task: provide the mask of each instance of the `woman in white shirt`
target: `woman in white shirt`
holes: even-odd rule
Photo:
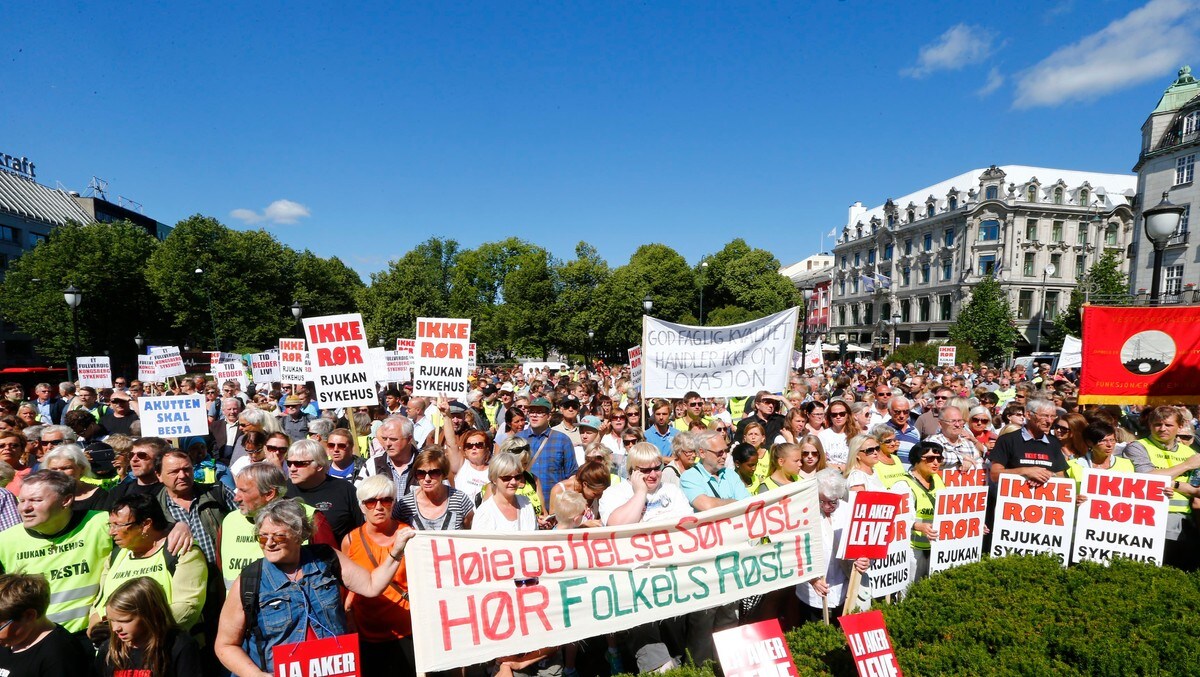
[[[874,466],[880,460],[881,448],[880,443],[874,438],[864,434],[860,434],[851,439],[848,445],[852,462],[848,465],[845,473],[847,486],[850,491],[885,491],[884,483],[874,474]]]
[[[845,468],[849,461],[849,450],[847,441],[858,433],[857,424],[852,418],[850,406],[843,400],[837,399],[830,402],[826,410],[826,418],[829,426],[817,433],[826,454],[827,463],[841,471]]]
[[[490,495],[484,499],[475,512],[471,530],[513,532],[537,530],[537,521],[532,504],[528,498],[517,493],[525,482],[521,458],[512,453],[501,451],[495,454],[489,464],[488,475],[491,486]]]

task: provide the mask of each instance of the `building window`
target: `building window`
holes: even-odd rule
[[[855,326],[859,324],[859,307],[855,304],[851,309],[852,322]]]
[[[910,320],[911,302],[907,299],[902,300],[900,305],[901,309],[901,321],[906,323],[911,321]]]
[[[942,295],[940,298],[940,320],[944,321],[948,321],[951,319],[952,309],[952,301],[950,295]]]
[[[1077,245],[1086,245],[1088,236],[1088,221],[1082,221],[1078,223],[1077,236]]]
[[[1033,294],[1033,290],[1020,290],[1017,307],[1017,319],[1030,319],[1032,314]]]
[[[933,217],[935,214],[935,206],[936,205],[932,204],[927,205],[926,214],[927,217]]]
[[[894,252],[894,244],[889,243],[884,246],[883,253],[883,261],[889,261],[892,259]]]
[[[911,286],[911,267],[904,267],[902,270],[902,285],[906,287]]]
[[[1054,204],[1059,205],[1063,204],[1063,189],[1060,187],[1056,187],[1053,194],[1054,196]]]
[[[1088,206],[1089,200],[1089,193],[1087,189],[1081,189],[1079,195],[1079,204],[1082,206]]]
[[[1176,168],[1175,185],[1189,183],[1193,181],[1194,173],[1195,154],[1191,154],[1177,159]]]
[[[846,308],[844,305],[838,307],[839,313],[839,326],[846,326]]]
[[[873,316],[874,304],[867,304],[864,309],[864,318],[863,323],[868,325],[873,324]]]
[[[1033,203],[1037,202],[1037,185],[1030,185],[1027,189],[1027,201]]]
[[[927,298],[922,298],[918,300],[918,321],[923,322],[928,322],[930,319],[930,300]]]
[[[1035,253],[1031,252],[1027,252],[1024,254],[1023,265],[1023,276],[1030,277],[1034,276],[1035,258]]]
[[[978,260],[978,271],[981,276],[995,275],[995,270],[996,256],[993,254],[987,254],[985,255],[981,255]]]
[[[12,242],[17,242],[19,237],[19,232],[18,230],[6,225],[0,225],[0,240]]]
[[[839,296],[842,297],[846,296],[846,284],[845,280],[839,281]]]
[[[887,225],[890,227],[894,227],[896,222],[895,214],[887,214]]]
[[[998,190],[997,186],[988,186],[985,190],[985,199],[990,200],[997,199],[998,195]]]
[[[943,262],[942,267],[942,281],[950,281],[952,277],[953,271],[953,262],[948,260]]]
[[[1052,221],[1052,227],[1051,242],[1057,243],[1063,241],[1064,223],[1063,221]]]
[[[958,205],[957,198],[952,196],[948,201],[948,209],[951,210],[957,209]]]
[[[1035,219],[1027,219],[1026,226],[1025,237],[1027,241],[1036,241],[1038,237],[1038,221]]]
[[[955,241],[955,233],[954,229],[946,229],[944,232],[944,243],[946,247],[953,246]]]
[[[1200,111],[1193,111],[1185,116],[1183,120],[1182,133],[1185,136],[1192,134],[1200,130]]]
[[[1062,278],[1062,254],[1056,253],[1051,255],[1050,259],[1050,263],[1054,270],[1049,277],[1054,278]]]
[[[1184,266],[1182,264],[1164,267],[1164,293],[1168,295],[1177,295],[1182,292],[1183,276],[1183,272]]]
[[[30,232],[28,235],[28,246],[32,248],[33,247],[40,243],[48,240],[48,236],[44,234]]]
[[[1109,223],[1105,232],[1105,245],[1109,247],[1118,247],[1118,224],[1114,223]]]
[[[979,241],[997,241],[999,238],[1000,222],[997,220],[985,220],[980,222],[979,237]]]
[[[1056,318],[1058,311],[1059,291],[1047,291],[1045,295],[1044,311],[1046,321],[1052,321]]]
[[[1179,225],[1167,244],[1182,244],[1186,243],[1190,216],[1190,204],[1184,206],[1184,210]]]
[[[868,264],[874,264],[876,260],[876,248],[871,248],[868,252],[867,256],[867,260]]]
[[[911,238],[905,240],[904,245],[904,251],[906,256],[912,254],[913,242]]]
[[[860,265],[861,261],[861,253],[857,251],[854,255],[854,264],[856,267]]]
[[[1081,254],[1076,256],[1075,275],[1075,279],[1078,281],[1084,277],[1086,270],[1086,255]]]
[[[841,267],[846,269],[847,265],[847,259],[846,255],[842,255],[841,258]]]
[[[932,233],[925,233],[923,237],[923,243],[924,251],[930,251],[932,248]]]
[[[920,284],[929,284],[930,280],[930,264],[926,263],[921,266]]]
[[[858,294],[859,290],[859,277],[854,277],[851,283],[851,290],[852,294]]]

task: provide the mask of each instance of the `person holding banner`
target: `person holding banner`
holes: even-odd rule
[[[911,582],[914,582],[928,576],[932,541],[938,538],[933,526],[937,492],[945,486],[940,475],[940,468],[943,457],[941,446],[935,443],[923,441],[913,446],[910,457],[914,460],[909,472],[897,486],[902,486],[910,492],[916,520],[911,531],[911,542],[913,550]]]
[[[342,598],[343,589],[368,598],[382,594],[392,582],[399,567],[405,546],[416,532],[405,527],[396,533],[394,543],[376,569],[369,572],[341,552],[327,546],[301,544],[312,536],[312,526],[304,510],[295,500],[279,500],[262,507],[256,519],[255,534],[264,554],[259,564],[249,566],[238,576],[225,599],[214,649],[220,662],[236,676],[260,675],[273,677],[274,665],[273,648],[312,639],[330,638],[345,634],[348,628]],[[241,593],[244,579],[256,583],[245,599]],[[255,616],[247,617],[248,608]]]
[[[1001,473],[1019,474],[1037,487],[1052,477],[1063,477],[1068,467],[1058,440],[1049,434],[1051,426],[1058,414],[1052,402],[1042,399],[1030,399],[1026,404],[1025,425],[1019,430],[999,436],[991,455],[990,480],[995,487]]]
[[[836,545],[849,521],[849,507],[846,502],[847,494],[846,480],[837,469],[828,468],[819,472],[816,477],[818,487],[822,535],[821,543],[827,568],[823,576],[796,586],[795,593],[800,602],[801,623],[835,621],[841,614],[851,567],[859,574],[867,570],[870,563],[868,559],[862,558],[849,562],[836,557]]]
[[[1166,546],[1164,550],[1164,563],[1188,571],[1195,569],[1197,565],[1196,543],[1198,539],[1195,526],[1191,519],[1192,512],[1191,501],[1200,495],[1200,489],[1190,484],[1189,479],[1200,470],[1200,456],[1193,448],[1177,440],[1178,433],[1185,423],[1183,415],[1177,407],[1163,405],[1152,408],[1147,417],[1150,435],[1125,445],[1123,456],[1132,462],[1136,471],[1171,478],[1174,490],[1169,506]]]

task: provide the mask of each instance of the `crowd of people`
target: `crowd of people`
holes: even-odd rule
[[[1197,566],[1197,534],[1191,511],[1200,498],[1200,457],[1193,449],[1197,411],[1181,407],[1078,406],[1075,374],[1069,371],[944,367],[858,362],[792,374],[785,392],[643,401],[626,368],[591,367],[526,373],[518,367],[478,369],[465,402],[412,395],[408,385],[383,389],[378,406],[320,411],[306,386],[242,388],[203,377],[173,379],[153,392],[170,395],[203,394],[208,407],[209,435],[175,440],[141,436],[137,405],[145,384],[117,377],[111,390],[37,383],[29,398],[19,384],[0,384],[0,667],[15,675],[273,675],[273,647],[357,631],[364,674],[415,674],[412,621],[404,549],[416,531],[581,529],[677,519],[810,478],[817,484],[828,569],[803,585],[564,646],[538,647],[465,672],[546,676],[652,671],[715,659],[712,631],[775,617],[787,627],[838,617],[850,578],[870,563],[834,557],[852,491],[893,489],[909,491],[917,520],[911,534],[914,579],[927,575],[936,495],[946,470],[984,470],[992,483],[1008,472],[1037,485],[1055,476],[1079,478],[1085,467],[1161,475],[1172,479],[1166,564],[1190,570]]]

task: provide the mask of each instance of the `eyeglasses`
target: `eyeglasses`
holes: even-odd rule
[[[270,451],[277,452],[285,452],[288,450],[288,446],[265,445],[265,449]]]
[[[145,452],[139,451],[131,453],[131,458],[142,460],[152,460],[154,456],[152,454]]]
[[[625,439],[627,440],[623,440],[623,446],[626,447],[630,447],[636,444],[638,440],[634,439]]]
[[[877,454],[880,450],[880,446],[872,446],[874,447],[860,448],[859,451],[860,453],[869,454]]]
[[[657,472],[661,472],[663,468],[663,464],[659,463],[659,464],[653,466],[645,467],[636,467],[635,469],[643,473],[648,474]]]
[[[421,469],[413,470],[413,475],[419,479],[430,478],[434,478],[434,479],[443,477],[444,473],[441,469],[431,469],[427,470]]]
[[[921,460],[925,462],[933,463],[935,462],[940,463],[943,461],[943,457],[940,455],[930,455],[921,457]]]
[[[939,396],[941,395],[933,397],[936,400],[947,400],[950,399],[946,396]]]
[[[348,449],[352,447],[349,443],[327,442],[327,447],[331,449]]]
[[[988,424],[991,422],[989,418],[985,417],[974,417],[970,419],[972,423]]]
[[[286,534],[259,534],[256,539],[261,546],[265,546],[269,544],[267,543],[280,545],[288,542],[290,536]]]
[[[381,497],[366,499],[362,502],[367,509],[374,509],[381,504],[386,508],[394,505],[395,501],[394,497]]]
[[[292,460],[288,459],[290,460],[286,460],[286,466],[293,468],[301,468],[310,466],[315,462],[311,460]]]
[[[483,449],[487,446],[485,442],[468,442],[464,444],[464,449]]]
[[[116,529],[127,528],[134,525],[139,523],[135,521],[125,523],[121,523],[109,522],[109,530]]]
[[[801,454],[802,457],[809,457],[818,458],[821,452],[813,451],[802,451]]]
[[[729,448],[727,447],[719,451],[707,450],[715,456],[721,458],[729,454]]]
[[[512,482],[517,481],[523,484],[525,481],[523,474],[518,474],[516,475],[507,475],[499,476],[498,479],[503,483],[508,483]]]

